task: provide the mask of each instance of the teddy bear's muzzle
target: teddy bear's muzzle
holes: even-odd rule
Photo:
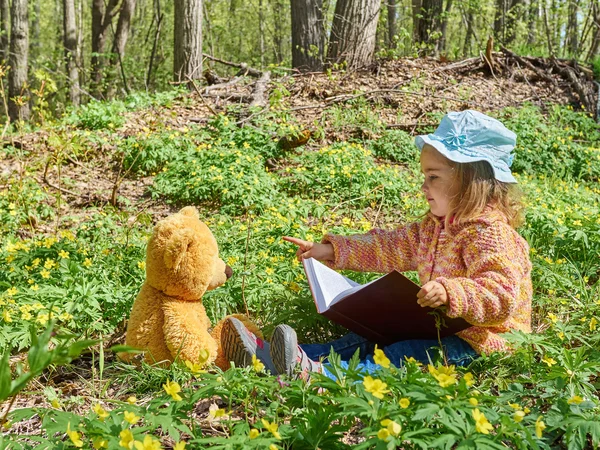
[[[225,274],[227,279],[231,278],[231,277],[233,273],[232,268],[230,266],[226,265],[225,268]]]

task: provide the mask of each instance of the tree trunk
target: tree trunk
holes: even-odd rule
[[[30,116],[29,95],[26,86],[27,82],[29,39],[29,30],[27,0],[12,0],[11,15],[11,25],[10,48],[9,62],[10,70],[8,76],[8,110],[11,121],[15,122],[19,120],[28,121]]]
[[[387,5],[387,14],[388,36],[388,48],[392,49],[396,47],[397,42],[396,41],[397,19],[397,0],[388,0]]]
[[[539,9],[538,0],[530,0],[528,12],[528,26],[527,24],[528,32],[527,43],[530,47],[534,45],[536,41],[536,26],[539,13]]]
[[[260,61],[260,65],[261,71],[264,67],[265,63],[265,56],[264,33],[264,19],[263,0],[258,0],[259,8],[258,6],[259,31]]]
[[[505,23],[505,29],[504,33],[505,41],[505,45],[510,45],[514,40],[516,36],[516,25],[519,18],[523,16],[522,11],[522,0],[512,0],[509,10],[507,12]]]
[[[323,5],[322,0],[290,0],[291,8],[292,48],[292,67],[304,71],[319,71],[323,70],[324,38]]]
[[[420,18],[422,2],[421,0],[411,0],[412,21],[413,25],[413,39],[415,42],[419,42],[419,38],[420,32],[419,28],[420,24]]]
[[[202,0],[175,0],[174,5],[174,79],[177,81],[184,81],[188,79],[200,79],[202,76]]]
[[[586,58],[587,62],[591,63],[597,53],[600,46],[600,6],[598,0],[594,0],[591,6],[592,10],[591,14],[593,18],[593,33],[592,42]]]
[[[568,14],[567,37],[567,47],[571,56],[576,56],[578,52],[578,22],[579,4],[579,0],[570,0],[568,4]]]
[[[446,48],[446,37],[448,19],[452,6],[452,0],[446,0],[446,5],[442,19],[441,17],[441,22],[440,29],[441,35],[439,39],[436,43],[436,54],[441,54],[445,52]]]
[[[64,46],[66,67],[69,87],[69,97],[72,104],[78,106],[80,102],[80,96],[79,77],[77,63],[77,33],[75,7],[75,0],[64,0],[63,5]]]
[[[507,9],[507,4],[509,0],[496,0],[496,6],[494,24],[494,36],[496,41],[504,44],[505,40],[505,24]]]
[[[0,0],[0,63],[3,63],[7,62],[9,54],[9,38],[10,28],[9,24],[10,18],[10,7],[9,0]]]
[[[274,51],[274,61],[278,64],[283,61],[283,42],[284,38],[283,35],[284,31],[282,27],[278,26],[275,26],[273,37]],[[284,23],[281,0],[273,0],[273,18],[276,24]]]
[[[377,27],[381,1],[377,0],[337,0],[330,36],[327,58],[330,64],[339,64],[345,62],[350,71],[370,64],[374,55]]]
[[[471,6],[470,2],[466,2],[465,9],[463,9],[463,5],[459,4],[465,25],[466,29],[465,37],[462,50],[463,57],[467,57],[471,52],[471,42],[473,35],[473,23],[474,19],[473,14],[473,9]]]
[[[109,29],[119,0],[109,0],[108,4],[105,11],[104,0],[92,0],[92,27],[91,48],[92,52],[90,65],[91,69],[91,85],[90,90],[92,95],[97,98],[101,98],[103,90],[102,85],[103,71],[105,67],[105,60],[104,53]]]
[[[425,43],[429,48],[435,50],[437,53],[438,47],[437,42],[440,36],[441,30],[441,19],[443,8],[443,0],[422,0],[419,13],[416,40],[419,43]]]
[[[29,58],[31,61],[35,61],[39,55],[40,43],[40,0],[35,0],[33,8],[33,16],[31,26],[31,34],[30,45]]]
[[[112,69],[109,73],[110,77],[107,84],[106,95],[107,98],[113,98],[116,92],[115,73],[117,69],[121,72],[121,76],[125,91],[129,94],[129,89],[127,85],[123,64],[123,60],[130,29],[131,21],[135,8],[136,0],[123,0],[120,10],[116,30],[114,33],[114,38],[111,53],[110,65]]]

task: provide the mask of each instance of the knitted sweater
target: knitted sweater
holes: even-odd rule
[[[484,214],[459,225],[451,225],[445,230],[444,221],[430,214],[421,221],[409,224],[392,231],[374,229],[365,234],[348,236],[326,235],[322,242],[333,244],[335,260],[328,263],[331,268],[388,273],[395,269],[401,271],[417,270],[422,285],[431,280],[441,283],[447,291],[447,316],[452,317],[462,317],[473,326],[456,334],[466,341],[479,353],[489,353],[493,351],[504,351],[508,349],[506,340],[498,335],[513,329],[531,333],[531,301],[532,297],[531,268],[528,243],[508,224],[506,217],[499,211],[488,209]]]

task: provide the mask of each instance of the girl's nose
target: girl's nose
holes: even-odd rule
[[[421,189],[423,193],[426,193],[427,189],[426,186],[426,184],[425,180],[422,184]]]

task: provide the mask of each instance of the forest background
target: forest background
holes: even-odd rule
[[[388,1],[274,0],[178,0],[174,1],[148,0],[12,0],[0,0],[0,61],[4,61],[2,74],[5,100],[1,113],[10,116],[12,123],[21,120],[40,123],[49,117],[58,117],[71,105],[78,105],[96,99],[109,99],[140,91],[151,92],[168,90],[173,83],[203,78],[202,53],[230,61],[245,63],[260,70],[267,68],[285,73],[287,68],[306,70],[353,68],[368,65],[375,56],[391,58],[430,55],[451,59],[480,55],[491,35],[497,46],[505,45],[519,54],[554,56],[596,65],[600,39],[600,6],[596,0],[392,0]]]

